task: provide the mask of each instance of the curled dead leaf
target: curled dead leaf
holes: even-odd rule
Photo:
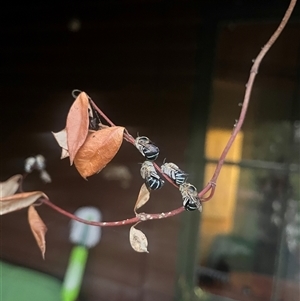
[[[12,195],[16,192],[19,187],[20,183],[21,178],[22,180],[22,175],[18,174],[13,176],[7,180],[3,182],[0,182],[0,199]]]
[[[138,197],[136,203],[134,207],[134,211],[136,214],[136,210],[143,206],[146,202],[147,203],[150,197],[150,192],[146,185],[144,184],[143,184],[140,189]]]
[[[72,165],[75,157],[77,153],[80,148],[84,143],[88,134],[89,120],[89,114],[88,112],[89,102],[87,94],[85,92],[81,92],[75,100],[70,109],[67,118],[66,124],[67,142],[68,150],[70,158],[70,164]]]
[[[69,157],[68,147],[67,142],[67,134],[66,129],[64,129],[59,132],[56,133],[52,132],[53,135],[60,147],[62,148],[61,159],[63,159],[67,157]]]
[[[93,132],[89,132],[88,136],[83,146],[79,150],[76,155],[74,161],[75,166],[82,177],[85,178],[101,171],[114,157],[118,151],[123,141],[123,137],[124,127],[115,126],[106,128]]]
[[[27,207],[31,205],[40,198],[42,197],[46,199],[48,199],[47,195],[40,191],[35,191],[31,192],[28,192],[20,193],[5,197],[1,197],[0,200],[0,215],[2,215]]]
[[[148,243],[147,239],[144,233],[141,231],[137,229],[132,226],[130,230],[129,237],[130,243],[133,249],[137,252],[144,252],[149,253],[147,249]]]
[[[46,226],[33,206],[30,206],[28,210],[28,221],[32,232],[39,248],[40,248],[42,255],[43,259],[45,259],[46,243],[45,239],[45,235],[47,231],[47,227]]]

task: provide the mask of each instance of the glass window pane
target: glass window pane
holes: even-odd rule
[[[204,204],[200,228],[199,286],[202,291],[237,300],[282,300],[287,301],[298,300],[299,295],[300,265],[300,214],[299,210],[300,198],[300,135],[299,88],[299,66],[300,40],[295,38],[300,35],[300,24],[294,23],[287,27],[282,36],[267,55],[261,66],[253,90],[249,110],[243,127],[229,153],[217,182],[216,192],[212,200]],[[252,60],[276,28],[276,24],[240,24],[227,25],[221,28],[217,50],[215,77],[213,83],[213,96],[206,141],[206,153],[205,184],[209,181],[213,173],[218,159],[232,131],[235,121],[238,117]]]

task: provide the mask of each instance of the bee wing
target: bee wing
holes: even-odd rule
[[[158,176],[157,172],[153,171],[150,171],[149,174],[149,176],[157,179],[161,179],[159,175]]]
[[[140,173],[143,179],[145,179],[150,176],[150,172],[151,173],[147,167],[142,165],[141,170],[140,168]]]

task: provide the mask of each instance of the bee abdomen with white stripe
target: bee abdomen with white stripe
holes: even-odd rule
[[[136,147],[145,158],[152,161],[156,160],[159,154],[159,148],[150,141],[148,137],[142,136],[135,138],[135,145]]]
[[[173,180],[175,184],[180,185],[186,182],[188,175],[184,171],[180,170],[178,166],[173,163],[164,163],[161,167],[161,172],[169,176],[169,178]]]
[[[152,162],[148,161],[145,161],[142,165],[140,171],[142,177],[145,181],[146,186],[150,189],[152,190],[156,190],[161,188],[164,184],[164,180],[162,180],[156,171],[154,167]]]

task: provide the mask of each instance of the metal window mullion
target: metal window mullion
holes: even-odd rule
[[[281,171],[288,171],[292,173],[298,173],[300,170],[300,165],[298,164],[285,164],[274,162],[263,161],[257,160],[245,160],[237,162],[229,161],[229,160],[224,162],[224,165],[230,165],[237,166],[241,168],[258,169],[274,170]],[[206,164],[210,163],[217,164],[219,160],[210,159],[206,159]]]

